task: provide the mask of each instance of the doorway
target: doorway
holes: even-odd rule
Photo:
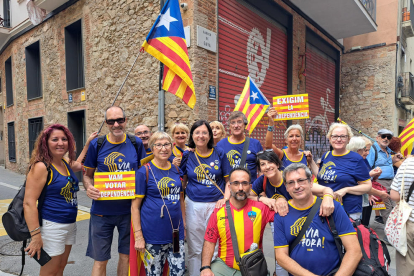
[[[85,117],[85,113],[84,109],[79,111],[72,112],[68,112],[68,127],[74,137],[76,149],[76,158],[78,158],[79,154],[80,154],[86,142],[86,134]],[[82,182],[83,180],[83,176],[82,172],[76,172],[75,174],[79,181]]]

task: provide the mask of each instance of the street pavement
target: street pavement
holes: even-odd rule
[[[69,257],[69,262],[63,275],[68,276],[91,275],[93,260],[85,255],[88,241],[89,209],[91,206],[91,200],[87,197],[85,192],[81,186],[81,190],[78,194],[79,211],[77,225],[77,237],[76,242]],[[10,239],[5,232],[0,221],[0,276],[19,275],[21,268],[21,243],[15,242]],[[18,189],[24,182],[25,176],[7,170],[0,166],[0,216],[7,211],[8,205],[16,194]],[[270,273],[273,273],[275,267],[273,243],[273,239],[270,227],[267,226],[264,233],[263,249]],[[117,231],[115,231],[114,240],[111,253],[112,259],[108,262],[107,271],[107,275],[111,276],[116,274],[118,256],[117,249]],[[39,275],[39,271],[40,267],[37,262],[26,256],[26,263],[23,275],[30,276]],[[396,276],[395,265],[395,250],[392,246],[387,246],[391,256],[391,265],[389,271],[392,276]],[[383,225],[373,221],[374,213],[371,222],[371,226],[378,234],[380,238],[384,238]]]

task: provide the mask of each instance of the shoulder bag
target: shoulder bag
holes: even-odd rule
[[[406,256],[407,250],[407,242],[406,223],[413,209],[409,205],[405,199],[404,181],[405,173],[407,165],[404,170],[401,186],[400,195],[400,200],[393,209],[390,214],[386,222],[384,230],[386,234],[387,238],[390,243],[401,255]],[[413,183],[410,188],[412,193],[412,189]],[[409,193],[408,198],[409,200],[410,195]]]
[[[241,161],[239,166],[241,167],[245,167],[245,165],[247,157],[247,152],[249,147],[250,141],[250,137],[246,137],[245,140],[242,152]]]
[[[264,276],[268,275],[267,264],[262,250],[258,248],[258,249],[254,250],[251,252],[245,252],[248,254],[242,254],[245,256],[241,257],[240,256],[234,222],[231,211],[230,202],[226,200],[227,219],[228,217],[229,226],[231,234],[233,249],[236,261],[239,266],[242,276]]]

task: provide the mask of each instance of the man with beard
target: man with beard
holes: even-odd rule
[[[248,199],[252,186],[251,181],[251,177],[249,169],[242,167],[237,167],[232,170],[229,175],[231,196],[229,200],[237,236],[238,244],[241,254],[249,250],[251,245],[255,243],[262,249],[263,232],[267,223],[273,221],[275,212],[270,210],[267,206],[262,203]],[[200,270],[202,276],[223,275],[229,275],[240,276],[241,272],[235,260],[230,230],[227,218],[227,211],[225,205],[219,209],[215,209],[210,218],[205,235],[202,256],[202,266]],[[217,240],[219,241],[218,258],[212,261],[214,250]]]
[[[392,151],[388,146],[394,134],[390,130],[384,129],[380,129],[376,138],[376,142],[372,146],[368,155],[366,159],[371,167],[372,168],[379,167],[382,171],[381,175],[379,176],[377,181],[386,188],[388,193],[390,193],[390,188],[394,177],[394,173],[393,164],[401,160],[403,157],[400,152],[392,156]],[[375,221],[383,224],[385,223],[391,211],[395,205],[390,199],[389,199],[384,201],[386,209],[380,211],[381,216],[376,216]]]
[[[92,276],[106,275],[106,266],[108,261],[111,257],[111,247],[115,226],[118,231],[118,250],[119,256],[117,274],[119,276],[128,276],[131,217],[131,199],[102,200],[98,200],[101,196],[100,190],[95,186],[94,175],[95,170],[98,172],[133,172],[139,169],[140,162],[145,156],[145,152],[141,139],[125,132],[127,121],[126,115],[122,108],[116,106],[112,106],[107,109],[105,113],[105,121],[109,131],[108,135],[99,137],[91,141],[84,165],[86,172],[84,179],[84,186],[88,197],[94,200],[92,202],[89,230],[88,245],[86,255],[94,259],[94,264],[92,270]]]

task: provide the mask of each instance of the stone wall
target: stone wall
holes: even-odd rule
[[[387,128],[394,131],[393,117],[395,117],[395,80],[396,48],[395,44],[385,46],[361,51],[350,52],[343,55],[342,60],[341,85],[340,112],[340,118],[351,125],[374,138],[379,128]]]

